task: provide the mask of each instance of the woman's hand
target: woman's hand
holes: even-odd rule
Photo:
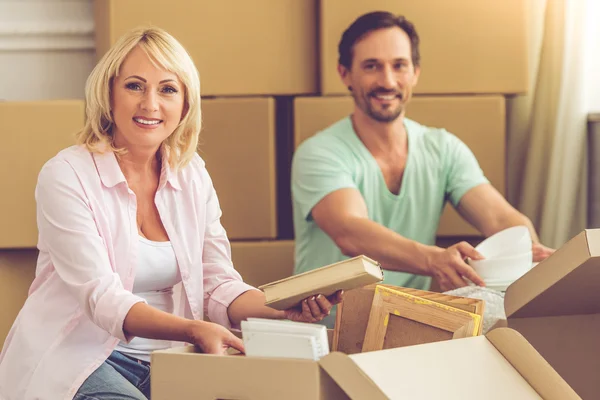
[[[321,320],[330,314],[332,306],[341,302],[343,297],[343,291],[341,290],[328,297],[322,296],[324,295],[313,296],[302,301],[298,306],[284,311],[286,318],[292,321],[313,323]]]
[[[204,353],[221,355],[225,354],[228,348],[231,347],[241,352],[245,352],[242,340],[237,337],[223,326],[214,323],[203,321],[190,321],[191,323],[188,332],[188,342],[198,346]]]

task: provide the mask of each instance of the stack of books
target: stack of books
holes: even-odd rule
[[[241,323],[242,336],[247,356],[307,359],[316,361],[329,353],[329,345],[326,327],[322,325],[286,321],[255,318],[250,318]]]

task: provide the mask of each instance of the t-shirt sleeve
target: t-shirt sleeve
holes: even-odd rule
[[[446,168],[447,174],[446,195],[453,205],[456,207],[465,193],[471,189],[481,184],[489,183],[477,161],[474,155],[467,145],[454,135],[448,133],[447,153],[447,159]]]
[[[311,139],[304,142],[298,149],[294,155],[292,165],[291,187],[294,206],[298,208],[305,219],[310,221],[312,208],[327,195],[342,188],[358,188],[352,178],[351,172],[345,163],[342,154],[329,146],[323,146],[317,141]]]

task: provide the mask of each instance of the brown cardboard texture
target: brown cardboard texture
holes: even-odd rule
[[[194,353],[194,347],[188,346],[152,353],[151,386],[152,400],[174,400],[255,399],[268,400],[347,399],[346,395],[320,367],[318,363],[308,360],[261,358],[238,356],[219,356]]]
[[[403,292],[484,317],[484,300],[454,296],[415,289],[379,284],[351,290],[345,293],[343,302],[338,306],[332,346],[333,350],[349,354],[361,353],[369,319],[376,286],[381,286]],[[398,328],[403,332],[402,336],[397,338],[396,342],[388,340],[383,349],[412,345],[422,344],[451,339],[453,335],[433,327],[405,319],[401,321],[390,319],[390,327],[394,328],[393,324],[399,324]],[[481,330],[477,333],[481,335]]]
[[[520,332],[570,385],[583,399],[600,399],[600,381],[598,377],[600,364],[600,229],[583,231],[568,242],[547,259],[539,264],[507,289],[505,297],[505,308],[507,319],[504,324]]]
[[[403,15],[414,24],[420,37],[421,73],[414,93],[431,94],[492,93],[524,93],[528,88],[527,23],[527,1],[517,0],[505,0],[498,2],[483,2],[476,0],[447,1],[431,0],[321,0],[320,5],[320,54],[321,94],[348,94],[337,73],[338,45],[343,32],[360,15],[373,11],[387,11]]]
[[[486,96],[418,96],[413,98],[407,107],[407,117],[427,126],[443,128],[460,138],[471,150],[477,159],[485,175],[492,185],[501,193],[505,194],[506,146],[505,98],[501,96],[488,95]],[[354,106],[353,98],[347,96],[341,97],[303,97],[294,99],[294,131],[296,147],[309,137],[352,113]],[[469,224],[448,204],[441,218],[438,232],[438,236],[480,236],[479,232]]]
[[[152,25],[165,29],[182,43],[193,59],[200,73],[203,96],[262,95],[285,95],[317,93],[317,35],[316,0],[260,0],[231,2],[172,0],[168,2],[161,0],[94,0],[96,52],[100,58],[120,36],[135,27]]]
[[[38,176],[43,165],[63,149],[75,144],[75,135],[84,125],[84,102],[79,100],[12,102],[0,102],[0,129],[5,140],[0,148],[0,158],[4,167],[0,171],[0,178],[3,194],[0,198],[0,220],[3,227],[0,231],[0,248],[33,248],[37,245],[38,234],[36,220],[36,206],[34,194]]]
[[[508,329],[498,329],[485,336],[358,354],[350,356],[337,352],[331,353],[318,361],[236,356],[219,356],[194,353],[193,346],[154,352],[152,356],[152,396],[154,400],[221,399],[316,399],[320,400],[339,399],[451,399],[527,399],[567,400],[580,399],[539,354],[515,331]]]
[[[242,276],[244,282],[256,287],[291,276],[293,272],[294,262],[294,241],[288,240],[280,241],[265,241],[231,242],[232,259],[234,267]]]
[[[205,160],[207,169],[212,179],[223,213],[221,221],[231,240],[252,239],[274,239],[277,235],[275,171],[275,106],[273,98],[222,98],[220,99],[206,99],[202,101],[203,126],[199,141],[199,154]],[[235,117],[231,116],[234,109]]]

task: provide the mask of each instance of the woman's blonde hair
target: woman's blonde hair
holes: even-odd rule
[[[175,38],[162,29],[154,27],[144,27],[135,29],[120,37],[94,68],[87,80],[85,89],[86,103],[86,121],[84,127],[77,135],[78,144],[84,145],[92,152],[114,151],[118,155],[125,151],[114,146],[112,133],[114,122],[111,112],[111,95],[113,79],[118,76],[120,67],[129,53],[137,46],[143,50],[155,66],[176,74],[184,86],[184,116],[174,131],[162,144],[170,166],[175,169],[185,166],[192,158],[197,149],[201,127],[200,86],[199,74],[189,54]]]

